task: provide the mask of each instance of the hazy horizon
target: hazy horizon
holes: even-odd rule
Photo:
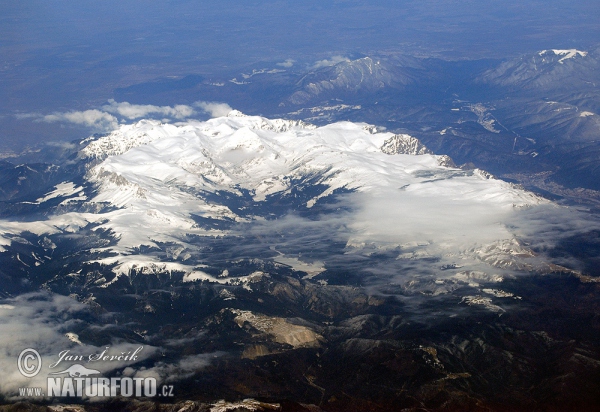
[[[89,133],[89,128],[76,129],[16,119],[15,114],[66,112],[96,109],[115,96],[116,90],[160,79],[179,78],[189,75],[209,77],[279,63],[295,64],[283,69],[298,70],[334,57],[388,53],[456,59],[506,58],[547,48],[593,48],[600,40],[599,12],[597,3],[590,1],[572,3],[564,0],[519,2],[515,1],[379,1],[366,4],[353,0],[328,2],[244,1],[170,1],[162,3],[135,1],[72,2],[55,0],[51,1],[4,2],[0,7],[0,52],[4,59],[0,72],[0,89],[4,98],[0,103],[0,148],[18,149],[41,141],[68,140]],[[170,105],[186,101],[137,101],[132,103]],[[207,100],[203,95],[194,100]]]

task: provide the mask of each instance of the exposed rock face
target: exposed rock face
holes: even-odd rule
[[[231,311],[236,315],[235,322],[242,328],[246,322],[257,330],[270,336],[275,342],[289,345],[294,348],[319,346],[319,342],[324,338],[312,330],[304,326],[296,325],[285,319],[276,317],[272,317],[247,311],[242,311],[233,309]],[[256,353],[260,353],[260,348]]]
[[[434,154],[417,139],[407,134],[398,134],[400,135],[395,135],[385,141],[381,148],[382,152],[390,155],[397,154],[406,154],[415,155]]]

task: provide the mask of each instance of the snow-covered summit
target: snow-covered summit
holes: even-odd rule
[[[477,81],[500,86],[518,87],[522,89],[557,90],[575,90],[582,87],[586,88],[590,85],[597,84],[598,68],[599,63],[596,51],[587,52],[576,49],[549,49],[527,54],[503,62],[496,67],[486,71],[478,77]]]
[[[580,51],[576,49],[553,49],[549,50],[543,50],[538,53],[540,56],[551,55],[553,54],[557,56],[563,56],[557,61],[562,64],[565,60],[574,58],[578,57],[583,57],[587,56],[588,52],[584,51]]]
[[[90,139],[86,139],[80,143],[85,146],[80,150],[80,157],[85,158],[90,158],[103,159],[109,156],[119,155],[126,152],[132,148],[147,144],[161,137],[168,135],[168,131],[173,129],[173,125],[164,125],[155,120],[142,120],[134,124],[123,125],[106,136],[101,137],[95,140]]]
[[[143,119],[134,124],[122,125],[117,129],[108,134],[97,139],[89,138],[81,142],[83,147],[79,154],[81,158],[103,159],[109,156],[120,155],[133,148],[148,144],[159,139],[180,133],[178,127],[186,124],[180,123],[175,125],[149,119]],[[243,124],[250,129],[267,130],[278,132],[283,132],[298,127],[310,129],[316,127],[299,120],[289,120],[277,119],[271,120],[260,117],[250,117],[237,110],[232,110],[227,116],[218,121],[219,125],[228,123],[225,119],[232,118],[232,125],[244,117]],[[209,133],[218,133],[218,127],[213,130],[214,122],[208,121],[201,129]],[[189,124],[199,124],[199,122],[189,122]]]

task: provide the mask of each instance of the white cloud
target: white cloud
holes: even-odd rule
[[[168,382],[172,382],[183,379],[189,378],[207,366],[216,358],[223,355],[223,352],[216,352],[212,353],[208,353],[185,356],[176,363],[172,364],[162,362],[158,362],[153,368],[142,368],[136,371],[132,368],[123,372],[134,375],[137,378],[142,378],[153,377],[157,379],[159,383]]]
[[[571,269],[582,270],[582,263],[573,258],[556,258],[544,254],[542,250],[551,250],[562,239],[579,235],[600,228],[600,222],[591,215],[543,201],[524,208],[513,207],[507,187],[502,191],[490,186],[508,186],[500,181],[476,180],[455,171],[456,177],[449,179],[416,182],[400,190],[398,186],[382,187],[372,190],[341,195],[326,208],[336,213],[324,213],[317,219],[290,215],[274,220],[242,225],[233,233],[261,240],[237,245],[231,251],[236,255],[249,256],[263,254],[266,248],[306,262],[321,261],[332,274],[341,268],[346,272],[360,273],[362,284],[370,294],[401,294],[404,303],[413,302],[416,307],[427,299],[422,293],[451,294],[455,288],[466,286],[467,282],[457,278],[459,272],[468,271],[478,272],[485,276],[505,278],[551,269],[550,264],[559,264]],[[529,254],[530,249],[538,252]],[[457,268],[446,270],[441,267]]]
[[[108,113],[95,109],[83,111],[57,112],[52,114],[39,117],[36,121],[41,121],[49,123],[58,122],[68,122],[86,126],[101,130],[115,130],[118,126],[118,122],[117,118]]]
[[[78,145],[71,142],[51,141],[45,144],[47,145],[47,146],[60,148],[62,149],[69,150],[78,148]]]
[[[350,61],[350,59],[346,57],[339,55],[335,55],[337,56],[333,56],[329,59],[326,59],[315,62],[315,64],[310,68],[315,69],[336,65],[338,63]]]
[[[211,115],[211,117],[217,117],[226,116],[233,110],[227,103],[209,102],[199,101],[194,103],[194,107],[195,106],[201,109],[205,112]]]
[[[69,349],[74,345],[64,334],[71,331],[81,323],[77,318],[79,314],[86,311],[87,307],[68,297],[43,293],[37,293],[24,295],[11,299],[0,308],[0,368],[3,372],[0,376],[0,393],[8,395],[14,394],[18,387],[35,386],[42,386],[46,374],[40,373],[36,378],[30,379],[21,375],[17,367],[17,360],[20,352],[27,348],[35,348],[44,357],[56,354],[63,350]]]
[[[349,225],[352,230],[354,243],[403,244],[413,242],[431,245],[435,248],[454,248],[459,249],[477,244],[487,244],[499,239],[512,238],[512,235],[501,222],[506,221],[515,212],[505,204],[460,198],[461,193],[455,189],[452,180],[445,180],[434,186],[439,191],[431,193],[421,192],[414,190],[380,189],[379,193],[358,193],[348,197],[348,201],[353,203],[357,211]],[[473,184],[473,190],[479,189]]]
[[[42,117],[44,116],[38,113],[18,113],[14,115],[17,120],[36,119],[40,119],[38,118]]]
[[[111,98],[108,104],[103,106],[102,109],[110,113],[117,114],[128,119],[134,119],[147,117],[150,115],[157,114],[161,116],[166,116],[171,118],[180,119],[188,118],[196,113],[192,107],[187,105],[164,106],[146,105],[139,105],[126,102],[117,102]]]
[[[277,63],[277,67],[278,66],[286,68],[289,68],[293,66],[295,62],[295,60],[291,59],[287,59],[283,62]]]
[[[21,295],[4,301],[0,306],[0,373],[0,393],[10,398],[17,395],[18,387],[44,387],[48,373],[63,370],[70,366],[71,362],[65,361],[56,366],[56,369],[50,369],[50,365],[59,360],[59,352],[70,350],[71,354],[88,356],[101,353],[106,347],[85,344],[80,345],[69,339],[66,335],[85,327],[89,321],[89,307],[69,297],[45,292],[38,292]],[[32,378],[26,378],[19,372],[18,363],[19,354],[26,348],[32,348],[38,351],[42,358],[42,368],[38,375]],[[85,365],[105,373],[137,363],[136,362],[96,362]],[[135,343],[116,342],[108,345],[108,352],[118,354],[132,352],[141,345]],[[157,353],[157,347],[143,345],[143,350],[139,352],[137,362],[149,359]]]
[[[196,108],[188,105],[161,106],[132,104],[128,102],[120,102],[110,99],[107,104],[101,107],[102,110],[96,109],[81,111],[57,112],[45,115],[38,113],[18,113],[14,115],[16,119],[21,120],[31,119],[36,122],[54,123],[58,122],[71,123],[86,126],[101,131],[112,131],[119,127],[119,121],[146,118],[152,118],[167,122],[173,119],[181,120],[189,118],[197,114]],[[193,105],[214,117],[226,115],[233,109],[225,103],[207,102],[197,102]]]
[[[102,110],[94,109],[82,111],[57,112],[45,115],[38,113],[18,113],[13,116],[19,120],[33,119],[33,121],[51,123],[60,122],[77,124],[87,126],[100,131],[111,131],[119,127],[119,121],[146,118],[152,118],[167,122],[173,119],[181,120],[186,119],[198,114],[197,108],[213,117],[227,116],[232,109],[227,103],[197,101],[192,106],[183,104],[171,106],[142,105],[120,102],[110,99],[107,104],[101,107]]]

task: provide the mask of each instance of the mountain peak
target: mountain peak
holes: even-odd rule
[[[386,140],[381,148],[382,152],[390,155],[395,154],[408,154],[415,155],[434,154],[430,150],[417,139],[407,134],[397,134]]]
[[[235,110],[231,110],[227,115],[227,117],[245,117],[246,115],[240,111],[233,109]]]
[[[557,61],[562,64],[565,60],[580,57],[586,57],[589,53],[585,51],[580,51],[576,49],[567,49],[563,50],[559,49],[553,49],[549,50],[543,50],[538,53],[541,56],[546,56],[554,54],[556,56],[563,56]]]
[[[529,89],[562,90],[570,90],[580,87],[588,87],[593,84],[598,84],[598,70],[600,63],[596,53],[591,53],[574,49],[549,49],[525,55],[503,62],[497,67],[484,72],[477,80],[481,82],[503,87],[505,86]]]
[[[414,82],[416,70],[421,67],[416,59],[405,57],[392,59],[371,57],[368,56],[353,60],[344,60],[334,65],[320,68],[309,73],[298,82],[298,89],[286,101],[296,106],[316,99],[327,100],[333,97],[339,98],[341,96],[351,97],[358,93],[372,92],[386,88],[401,88]]]

